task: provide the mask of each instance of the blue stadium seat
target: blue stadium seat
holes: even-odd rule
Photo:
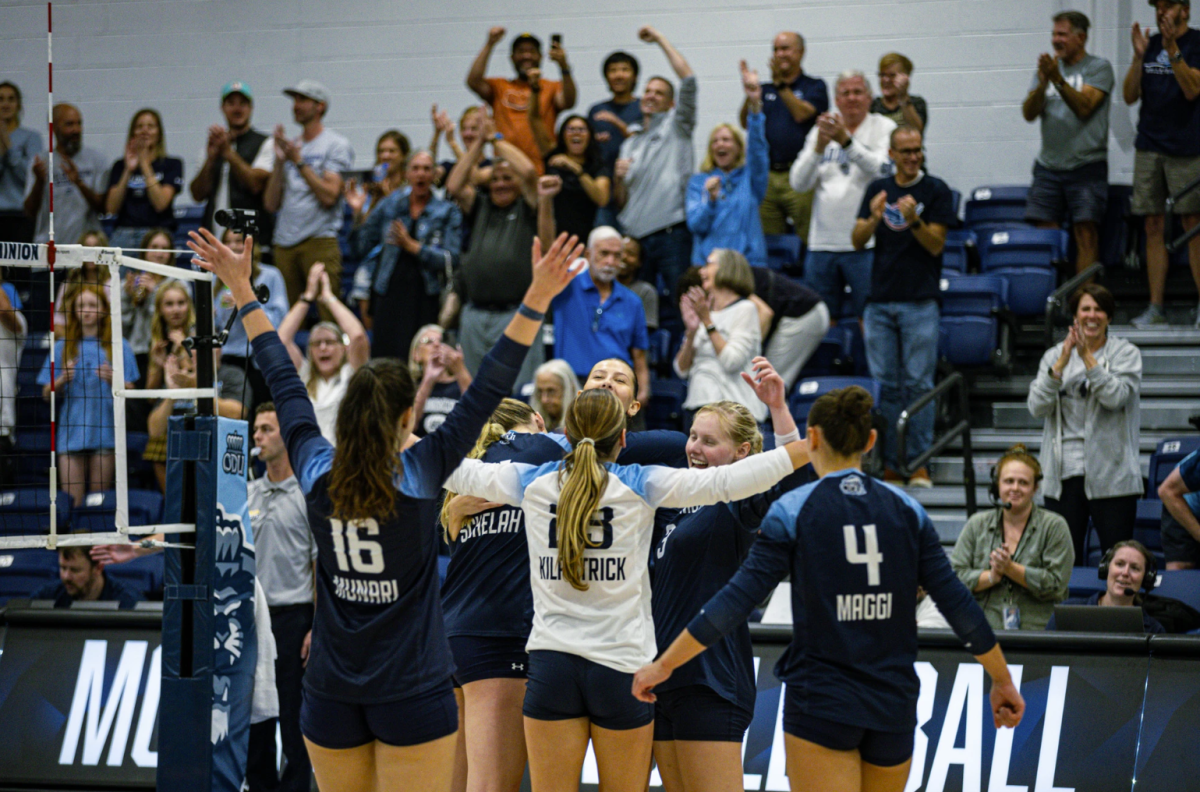
[[[163,507],[163,497],[160,492],[153,490],[129,489],[127,493],[130,525],[135,526],[153,525],[161,522]]]
[[[1057,270],[1040,267],[1005,267],[988,271],[989,275],[1004,276],[1009,281],[1008,302],[1008,309],[1018,316],[1031,316],[1044,314],[1047,299],[1057,286]]]
[[[955,220],[953,227],[961,226],[962,193],[956,189],[951,189],[952,205],[953,213]]]
[[[110,565],[104,568],[105,575],[119,581],[143,598],[161,598],[155,595],[162,591],[164,580],[164,553],[156,553],[151,555],[140,557],[126,563]]]
[[[856,385],[865,388],[878,406],[881,393],[881,387],[878,381],[869,377],[831,376],[802,380],[797,384],[789,401],[789,408],[801,432],[805,431],[809,409],[819,397],[833,390]]]
[[[86,493],[82,503],[75,507],[72,514],[72,529],[96,533],[111,532],[115,530],[115,515],[116,503],[115,490]]]
[[[800,380],[816,377],[831,376],[845,371],[854,365],[854,348],[855,336],[852,328],[857,328],[857,322],[842,322],[829,329],[813,354],[805,363],[799,375]]]
[[[651,385],[651,402],[647,410],[647,427],[651,429],[662,429],[681,430],[683,423],[683,403],[686,399],[687,389],[686,381],[675,378],[654,379]]]
[[[35,487],[22,487],[0,491],[0,534],[17,535],[47,533],[49,526],[50,494],[46,485]],[[59,491],[56,501],[60,528],[69,522],[72,514],[70,497],[64,492]]]
[[[1192,569],[1188,570],[1160,570],[1160,583],[1152,592],[1157,595],[1168,597],[1181,601],[1195,609],[1200,610],[1200,570]]]
[[[58,578],[57,573],[53,576],[18,574],[11,575],[0,574],[0,606],[5,605],[11,599],[30,599],[35,592],[49,584],[56,582]]]
[[[0,576],[7,575],[40,575],[56,578],[58,574],[58,556],[56,552],[43,549],[18,549],[14,550],[0,550]]]
[[[774,234],[765,236],[767,253],[767,264],[769,268],[777,270],[790,269],[802,263],[804,251],[804,243],[797,234]]]
[[[1010,185],[1008,186],[985,186],[974,189],[966,203],[964,213],[964,223],[969,228],[975,229],[980,226],[1010,223],[1024,223],[1025,211],[1029,186]]]
[[[1059,229],[1013,228],[995,231],[979,237],[979,245],[981,268],[983,272],[1004,268],[1019,267],[1040,267],[1053,270],[1056,262],[1065,260],[1067,256],[1068,234]]]
[[[942,283],[942,297],[941,316],[989,316],[1006,307],[1008,303],[1009,283],[1007,279],[996,275],[966,275],[946,280]]]
[[[1161,529],[1162,505],[1158,495],[1158,489],[1182,459],[1194,451],[1200,450],[1200,436],[1179,436],[1165,439],[1159,442],[1150,460],[1145,497],[1138,501],[1135,534],[1139,533],[1139,529],[1144,529],[1147,534],[1154,533],[1161,548],[1161,537],[1159,533]]]
[[[952,271],[963,273],[967,273],[970,254],[968,249],[977,247],[978,241],[976,233],[968,229],[948,230],[945,246],[943,250],[943,272]]]
[[[668,330],[658,329],[649,333],[648,364],[659,369],[670,366],[672,357],[671,352],[671,334]]]
[[[944,316],[940,318],[939,335],[939,356],[956,366],[979,366],[988,365],[994,362],[994,356],[999,343],[998,322],[994,317],[974,316]]]

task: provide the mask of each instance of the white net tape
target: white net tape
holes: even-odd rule
[[[195,533],[195,524],[174,524],[130,525],[129,484],[130,461],[127,440],[125,403],[127,399],[216,399],[215,388],[159,389],[126,389],[125,354],[115,353],[111,355],[113,409],[114,471],[115,509],[111,531],[84,533],[61,532],[61,515],[72,505],[60,503],[59,479],[55,447],[50,448],[50,465],[47,486],[49,499],[45,517],[46,533],[11,534],[7,527],[0,539],[0,549],[44,548],[137,542],[141,536],[161,533],[172,534]],[[82,268],[87,261],[108,269],[112,349],[121,350],[124,342],[122,269],[132,269],[186,282],[212,284],[212,276],[206,272],[156,263],[128,256],[119,248],[56,244],[55,273]],[[0,266],[49,272],[48,245],[0,242]],[[55,327],[48,340],[49,356],[53,362],[56,343],[62,336],[62,328]],[[15,500],[16,492],[0,492],[0,508]],[[62,310],[62,306],[30,306],[26,310]],[[53,421],[55,401],[53,393],[50,399],[51,416]],[[52,278],[50,283],[52,299],[56,288]],[[40,521],[43,515],[37,514],[34,521]]]

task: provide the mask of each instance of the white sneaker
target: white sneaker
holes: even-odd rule
[[[1169,324],[1162,307],[1151,303],[1143,313],[1131,320],[1131,324],[1137,328],[1146,328],[1154,326],[1160,326]]]

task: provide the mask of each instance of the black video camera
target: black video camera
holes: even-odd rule
[[[253,210],[231,208],[217,211],[214,216],[215,222],[228,229],[244,235],[256,235],[258,231],[257,212]]]

